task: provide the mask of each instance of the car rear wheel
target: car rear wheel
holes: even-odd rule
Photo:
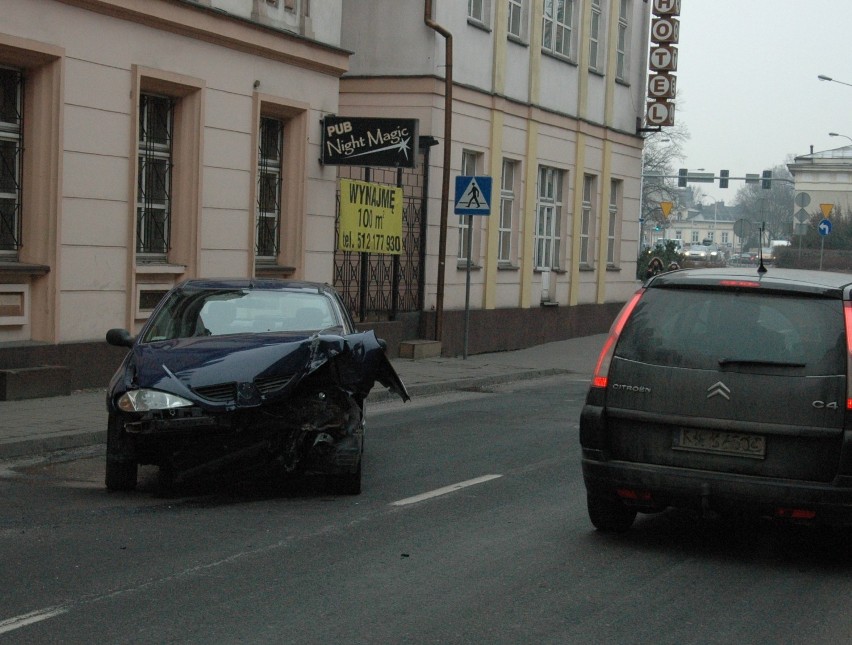
[[[120,422],[114,418],[110,418],[108,427],[105,474],[105,484],[107,489],[113,491],[128,491],[136,489],[138,473],[138,463],[133,459],[128,458],[123,449],[124,437]]]
[[[603,497],[588,495],[587,500],[588,513],[591,521],[595,528],[600,531],[617,532],[626,532],[632,525],[638,512],[626,506],[619,500]]]

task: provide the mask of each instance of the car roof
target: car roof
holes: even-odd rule
[[[852,287],[852,274],[835,272],[797,269],[771,268],[762,273],[755,267],[730,267],[718,268],[687,269],[661,274],[649,281],[645,286],[653,288],[702,287],[730,288],[753,287],[753,283],[757,282],[760,288],[780,292],[810,293],[839,298]]]
[[[185,280],[176,285],[176,289],[210,290],[231,289],[276,290],[295,290],[317,292],[334,292],[328,284],[316,282],[297,280],[289,280],[274,278],[194,278]]]

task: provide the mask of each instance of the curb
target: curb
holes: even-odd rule
[[[455,391],[463,391],[516,381],[522,381],[574,373],[570,370],[554,368],[546,369],[532,369],[479,377],[462,378],[446,381],[411,385],[406,387],[409,394],[412,398],[416,396],[430,396],[444,392]],[[370,402],[381,402],[389,400],[397,400],[398,396],[389,390],[385,389],[374,389],[366,400]]]

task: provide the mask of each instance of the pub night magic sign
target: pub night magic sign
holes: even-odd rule
[[[415,167],[415,156],[418,137],[418,119],[371,118],[326,116],[323,121],[322,154],[321,162],[325,165],[345,165],[407,167]]]

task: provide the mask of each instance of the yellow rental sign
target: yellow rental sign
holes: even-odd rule
[[[355,180],[341,179],[340,188],[340,220],[338,242],[338,250],[366,253],[389,254],[402,254],[402,232],[403,192],[402,188]]]

